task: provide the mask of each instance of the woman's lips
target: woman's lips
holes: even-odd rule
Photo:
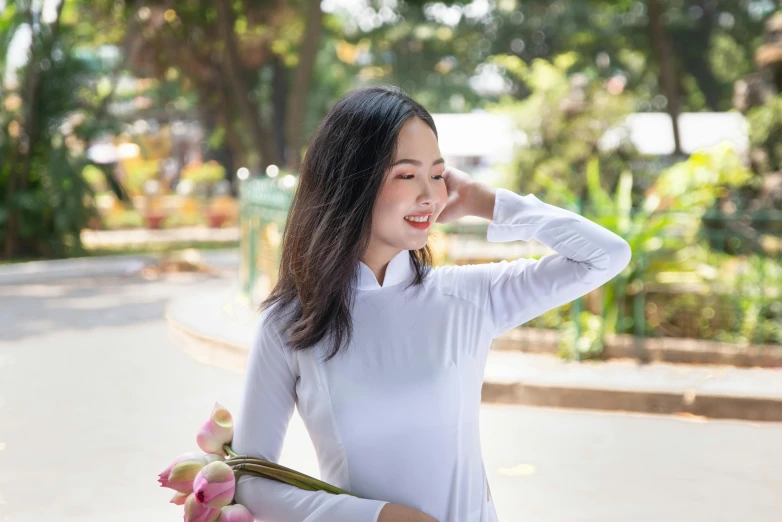
[[[430,224],[431,215],[430,217],[427,221],[421,222],[416,222],[405,219],[405,222],[417,229],[425,229],[429,228]]]

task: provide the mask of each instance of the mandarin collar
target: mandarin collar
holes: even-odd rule
[[[404,282],[408,281],[414,271],[410,255],[409,250],[402,250],[391,259],[387,267],[382,287],[378,282],[373,272],[366,264],[361,261],[357,263],[358,276],[358,280],[355,287],[359,290],[371,290],[385,288]]]

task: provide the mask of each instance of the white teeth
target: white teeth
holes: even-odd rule
[[[429,216],[416,217],[412,217],[406,216],[405,219],[409,221],[420,222],[424,222],[428,221],[429,217]]]

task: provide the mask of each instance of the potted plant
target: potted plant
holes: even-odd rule
[[[190,181],[195,188],[195,192],[203,194],[205,196],[209,195],[214,185],[225,178],[225,168],[214,160],[204,162],[194,162],[190,163],[183,168],[180,175],[180,179]]]
[[[151,229],[158,229],[162,228],[162,223],[166,216],[161,204],[160,193],[160,183],[155,179],[145,182],[143,188],[146,198],[144,217],[146,228]]]
[[[231,185],[225,180],[221,180],[215,183],[214,190],[215,194],[209,204],[207,212],[208,216],[209,226],[213,228],[220,228],[230,219],[236,214],[237,201],[228,193]]]

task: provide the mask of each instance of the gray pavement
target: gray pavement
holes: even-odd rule
[[[184,249],[169,252],[152,254],[129,254],[112,256],[71,258],[65,259],[33,261],[21,263],[14,263],[0,266],[0,285],[29,284],[53,282],[55,283],[67,279],[106,276],[132,276],[147,267],[156,265],[166,260],[179,259],[227,271],[236,271],[239,261],[239,251],[235,248],[208,250]]]
[[[58,283],[0,286],[0,492],[0,521],[27,522],[167,521],[181,519],[182,507],[167,504],[172,492],[158,487],[156,475],[176,454],[196,450],[195,433],[217,400],[236,412],[243,382],[238,372],[198,362],[173,344],[163,313],[170,300],[224,291],[232,279],[198,274],[177,274],[149,282],[133,276],[72,279]],[[782,424],[707,420],[696,417],[656,416],[484,404],[481,415],[484,457],[499,517],[504,522],[611,522],[641,521],[691,522],[779,522],[782,518]],[[293,415],[280,463],[318,477],[314,451],[300,417]]]

